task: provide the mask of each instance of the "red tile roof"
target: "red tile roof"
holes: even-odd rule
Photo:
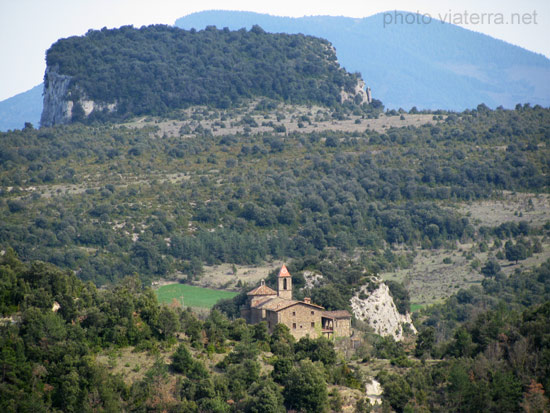
[[[323,307],[318,305],[294,300],[289,300],[278,297],[274,297],[276,298],[269,299],[261,302],[260,304],[256,305],[256,308],[259,308],[277,312],[284,309],[297,305],[301,305],[322,310],[324,309]]]
[[[283,264],[278,275],[278,277],[291,277],[291,276],[286,266]]]
[[[298,303],[297,301],[284,299],[279,297],[276,297],[269,300],[263,302],[256,307],[259,308],[264,309],[276,312],[294,305]]]
[[[326,311],[321,314],[325,317],[332,318],[351,318],[351,314],[348,311],[344,310],[337,310],[335,311]]]
[[[270,288],[264,284],[263,279],[261,285],[246,294],[249,296],[253,296],[272,295],[277,295],[277,292]]]

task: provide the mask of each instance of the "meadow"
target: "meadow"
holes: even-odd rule
[[[183,297],[183,305],[186,307],[191,307],[212,308],[216,302],[222,299],[226,299],[233,298],[237,293],[228,291],[218,290],[183,284],[176,283],[162,286],[155,290],[159,303],[164,304],[171,304],[175,298],[181,306]]]

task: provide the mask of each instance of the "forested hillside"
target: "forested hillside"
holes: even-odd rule
[[[421,313],[415,323],[420,329],[413,355],[422,360],[422,364],[400,363],[405,368],[397,372],[381,371],[377,376],[384,388],[384,399],[398,412],[411,410],[456,412],[463,411],[511,412],[520,411],[546,411],[550,406],[547,395],[550,388],[550,301],[550,260],[538,267],[524,272],[518,270],[508,279],[499,272],[486,277],[482,286],[460,291],[443,305],[435,306]],[[394,350],[389,357],[399,358],[400,350]]]
[[[84,101],[91,100],[102,108],[92,112],[89,119],[123,118],[134,115],[159,114],[194,104],[209,104],[225,109],[243,98],[262,96],[294,103],[314,102],[330,106],[341,103],[341,91],[350,92],[354,97],[359,75],[348,73],[338,65],[335,52],[328,41],[310,36],[265,33],[258,25],[249,30],[230,31],[210,27],[200,31],[189,31],[167,26],[151,26],[138,29],[127,26],[119,29],[90,31],[84,36],[58,40],[46,53],[47,68],[44,87],[46,97],[56,89],[55,79],[71,79],[65,95],[55,98],[73,101],[71,120],[82,120],[86,118]],[[52,110],[45,106],[44,113]],[[114,108],[106,108],[110,104],[115,104]]]
[[[522,241],[526,252],[538,251],[543,228],[534,224],[504,223],[490,227],[477,225],[451,205],[499,196],[504,191],[546,192],[548,188],[548,109],[524,106],[512,111],[491,111],[482,105],[472,112],[429,114],[430,123],[417,127],[369,129],[369,121],[403,122],[421,115],[389,113],[376,120],[353,105],[336,110],[286,107],[265,101],[231,110],[190,109],[163,123],[144,122],[131,126],[113,125],[84,126],[79,124],[36,130],[32,128],[1,134],[0,246],[14,248],[23,260],[41,259],[76,271],[81,279],[105,284],[137,272],[144,281],[181,272],[191,279],[200,277],[203,266],[220,263],[259,264],[266,260],[313,257],[322,260],[328,254],[359,258],[365,269],[373,273],[409,266],[416,249],[454,248],[457,243],[498,240],[503,255],[506,240]],[[348,122],[356,128],[356,132],[337,131],[338,122]],[[317,132],[299,133],[309,125],[317,125]],[[239,131],[225,136],[223,130],[231,127]],[[278,132],[296,125],[296,133]]]
[[[201,31],[154,26],[88,32],[85,36],[60,40],[47,52],[46,101],[54,105],[52,120],[70,114],[70,124],[34,128],[32,124],[0,135],[0,408],[7,412],[34,411],[298,412],[440,411],[543,412],[550,409],[550,109],[527,104],[493,110],[482,104],[464,112],[385,110],[379,99],[365,102],[359,76],[340,68],[330,42],[309,36],[265,33],[259,26],[235,31],[210,27]],[[286,325],[248,324],[239,316],[249,290],[262,279],[273,288],[281,261],[292,273],[293,296],[338,311],[375,297],[367,315],[354,313],[351,337],[294,339]],[[193,308],[181,291],[160,303],[152,286],[177,282],[191,284],[196,291],[205,286],[231,290],[230,299],[218,301],[212,310]],[[379,304],[403,322],[383,334],[373,309]],[[375,294],[385,279],[383,299]]]
[[[512,309],[507,308],[503,298],[499,305],[479,308],[470,320],[458,322],[449,339],[438,338],[432,322],[456,317],[450,313],[437,313],[440,308],[459,310],[478,305],[476,295],[498,301],[493,284],[484,285],[484,292],[459,292],[452,303],[429,312],[416,342],[405,345],[373,334],[363,325],[354,326],[361,337],[360,347],[350,352],[345,342],[303,338],[296,343],[286,326],[280,324],[270,336],[266,324],[248,325],[241,319],[232,322],[215,310],[203,321],[177,307],[159,307],[152,289],[143,290],[137,277],[127,277],[108,290],[98,290],[90,283],[84,283],[73,274],[39,262],[27,264],[19,261],[11,249],[0,256],[0,312],[7,317],[0,319],[1,366],[0,405],[5,411],[103,411],[238,412],[281,412],[291,409],[308,412],[346,411],[368,412],[373,410],[364,394],[364,387],[374,375],[384,387],[382,410],[409,411],[545,411],[550,406],[546,394],[550,385],[549,337],[550,313],[547,299],[550,262],[531,272],[499,282],[500,289],[511,291],[522,277],[531,287],[519,293],[529,301],[518,300]]]
[[[198,320],[192,312],[177,308],[159,307],[152,289],[143,290],[137,278],[127,278],[109,290],[97,290],[91,283],[84,283],[72,274],[43,263],[22,264],[9,249],[0,259],[0,312],[11,317],[0,319],[1,366],[0,406],[5,412],[26,411],[142,411],[205,412],[261,411],[284,412],[286,407],[321,412],[330,400],[326,383],[358,389],[361,383],[359,373],[337,358],[333,343],[325,339],[311,340],[306,338],[296,342],[286,327],[281,325],[270,336],[265,323],[253,326],[245,324],[242,320],[231,322],[215,310],[205,321]],[[332,396],[336,403],[343,401]]]
[[[350,103],[332,108],[284,105],[272,100],[255,100],[228,110],[195,107],[179,111],[169,118],[143,118],[126,124],[68,125],[1,133],[0,271],[2,406],[5,410],[79,410],[256,411],[268,403],[272,412],[298,408],[307,411],[370,411],[363,388],[373,378],[383,385],[382,409],[441,411],[515,411],[548,407],[548,262],[534,269],[520,267],[529,255],[545,256],[550,223],[517,219],[484,226],[455,206],[502,197],[506,190],[545,194],[548,190],[549,109],[519,105],[515,110],[490,110],[481,104],[476,110],[459,113],[381,112],[381,108]],[[303,339],[296,343],[283,327],[270,336],[264,324],[248,326],[241,320],[229,320],[217,310],[201,320],[178,305],[159,307],[154,292],[140,286],[160,277],[185,274],[188,282],[200,279],[204,265],[218,263],[257,264],[274,259],[289,260],[298,299],[306,293],[328,309],[349,307],[349,298],[362,286],[371,287],[373,273],[410,266],[416,254],[474,245],[463,252],[485,280],[480,285],[459,290],[446,303],[422,310],[414,320],[421,333],[400,343],[375,335],[365,323],[354,322],[358,349],[345,342]],[[401,283],[390,283],[391,292],[401,311],[409,311],[410,297]],[[236,299],[219,303],[217,309],[236,317],[244,296],[241,292]],[[322,284],[306,287],[306,272],[314,272],[323,276]],[[499,264],[506,260],[517,269],[508,278]],[[476,250],[489,250],[488,260],[475,264]],[[234,274],[226,277],[235,289]]]

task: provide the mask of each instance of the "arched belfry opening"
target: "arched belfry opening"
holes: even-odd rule
[[[278,276],[278,286],[277,293],[280,298],[291,300],[292,298],[292,278],[288,270],[284,264],[280,269]]]

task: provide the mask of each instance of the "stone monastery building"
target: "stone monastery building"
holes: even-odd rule
[[[248,297],[247,307],[241,311],[243,317],[249,324],[256,324],[266,320],[270,333],[278,323],[284,324],[289,328],[291,333],[297,340],[306,336],[313,338],[324,336],[328,338],[339,337],[349,337],[351,333],[351,315],[347,310],[325,311],[323,307],[312,303],[310,298],[304,298],[304,301],[297,301],[292,299],[292,278],[285,265],[282,265],[277,278],[277,292],[266,286],[263,279],[260,286],[247,293]]]

